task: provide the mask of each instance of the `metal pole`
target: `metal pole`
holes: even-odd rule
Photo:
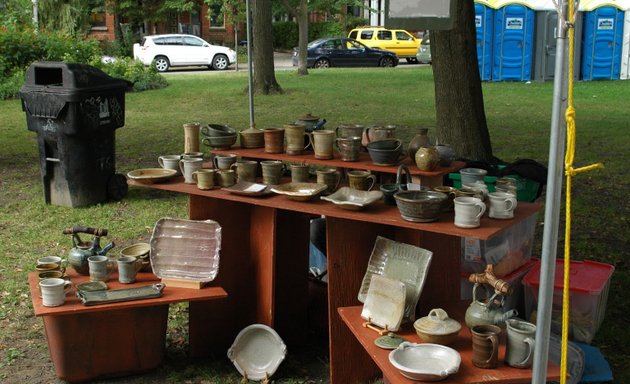
[[[556,256],[563,176],[566,133],[565,127],[564,112],[566,108],[566,85],[565,56],[567,33],[567,26],[563,16],[567,14],[567,0],[561,0],[561,7],[563,14],[558,14],[558,23],[556,40],[557,44],[554,77],[554,85],[549,153],[549,171],[547,181],[540,281],[538,296],[537,317],[537,323],[532,383],[539,384],[546,383],[549,343],[555,275]]]
[[[248,71],[248,94],[249,106],[250,128],[255,128],[254,112],[253,91],[252,64],[252,42],[251,19],[250,4],[250,0],[246,0],[246,11],[247,43],[247,49]]]
[[[38,0],[32,0],[32,5],[33,15],[32,19],[35,33],[37,33],[39,28],[38,17]]]

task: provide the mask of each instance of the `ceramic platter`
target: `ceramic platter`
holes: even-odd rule
[[[317,196],[325,190],[327,189],[327,185],[323,184],[315,183],[288,183],[272,187],[271,191],[275,193],[284,195],[293,200],[300,201],[307,201]]]
[[[78,289],[76,294],[83,304],[87,306],[126,301],[139,300],[143,299],[161,297],[165,285],[161,283],[157,283],[138,287],[109,290],[87,291]]]
[[[155,225],[150,242],[150,260],[154,274],[160,278],[168,278],[201,282],[210,282],[217,276],[219,265],[219,254],[221,243],[221,227],[216,221],[208,220],[202,221],[165,218],[161,218]]]
[[[261,196],[270,195],[272,192],[270,186],[264,184],[256,183],[242,181],[230,187],[225,187],[221,189],[229,192],[233,194],[247,196]]]
[[[383,198],[383,193],[380,191],[363,191],[347,187],[342,187],[332,194],[328,196],[321,196],[320,199],[331,202],[342,208],[349,210],[360,210],[372,203]]]
[[[127,176],[131,179],[139,182],[145,184],[151,184],[156,183],[163,182],[169,179],[177,174],[177,170],[158,168],[147,168],[143,169],[139,169],[128,172]]]
[[[262,324],[253,324],[243,329],[237,336],[234,342],[227,352],[228,357],[233,363],[241,375],[249,379],[259,381],[272,376],[286,356],[286,346],[277,333],[271,328]]]
[[[358,295],[359,302],[365,303],[373,275],[379,275],[398,280],[404,283],[406,287],[405,309],[404,313],[403,322],[406,322],[415,320],[415,309],[426,279],[433,253],[429,250],[403,243],[396,242],[383,237],[378,236],[375,243]]]
[[[389,353],[389,360],[392,365],[397,368],[402,375],[412,380],[431,381],[437,381],[442,380],[451,375],[457,373],[461,362],[461,357],[459,353],[453,349],[448,347],[436,344],[419,344],[407,342],[403,342],[394,350]]]
[[[379,275],[373,275],[370,284],[367,295],[361,314],[362,318],[377,326],[390,331],[395,332],[399,329],[403,316],[405,308],[405,301],[406,289],[405,284],[398,280],[392,279]]]

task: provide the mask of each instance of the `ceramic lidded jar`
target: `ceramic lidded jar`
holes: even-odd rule
[[[427,316],[419,319],[414,322],[414,327],[418,335],[422,340],[422,342],[446,345],[450,344],[455,341],[461,328],[461,324],[456,320],[449,318],[447,312],[440,308],[436,308],[431,310]]]
[[[416,153],[414,159],[417,166],[421,171],[431,171],[435,170],[438,166],[440,160],[438,150],[434,147],[427,146],[423,147],[420,147]]]
[[[426,146],[430,146],[430,143],[428,135],[428,128],[418,128],[416,135],[412,138],[408,146],[408,154],[412,161],[415,161],[415,155],[419,148]]]

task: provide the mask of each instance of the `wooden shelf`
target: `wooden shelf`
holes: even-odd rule
[[[457,340],[450,346],[461,354],[461,364],[458,372],[442,381],[440,383],[495,383],[499,384],[514,383],[531,383],[532,369],[519,369],[508,366],[503,363],[505,352],[505,336],[502,337],[499,354],[499,365],[497,369],[483,369],[475,367],[472,363],[472,346],[470,330],[465,326],[462,315],[453,316],[449,310],[452,318],[456,319],[462,323],[462,329]],[[337,308],[340,317],[382,372],[385,382],[393,384],[411,384],[419,382],[404,377],[389,361],[389,351],[378,347],[374,344],[374,340],[379,336],[376,332],[362,326],[364,320],[360,317],[362,306]],[[411,342],[417,343],[421,342],[411,324],[406,324],[397,334]],[[558,380],[560,376],[559,367],[553,363],[549,363],[547,373],[547,380]]]

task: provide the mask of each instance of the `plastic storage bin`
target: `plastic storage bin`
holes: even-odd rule
[[[115,173],[115,129],[124,126],[125,108],[125,91],[128,86],[127,81],[113,78],[96,68],[88,65],[58,62],[38,62],[32,64],[27,71],[25,84],[20,91],[23,109],[26,113],[27,129],[37,133],[40,159],[40,166],[46,203],[72,207],[84,206],[102,202],[109,198],[116,200],[126,196],[127,186],[125,176]]]
[[[570,280],[570,321],[569,328],[571,340],[590,343],[599,329],[604,318],[610,281],[614,269],[612,265],[590,261],[572,261],[570,268],[571,273]],[[537,307],[538,290],[540,285],[540,262],[538,262],[524,278],[526,315],[529,320],[535,318]],[[561,331],[562,311],[563,278],[564,274],[563,260],[559,259],[556,263],[553,301],[552,310],[552,331],[559,334]]]

